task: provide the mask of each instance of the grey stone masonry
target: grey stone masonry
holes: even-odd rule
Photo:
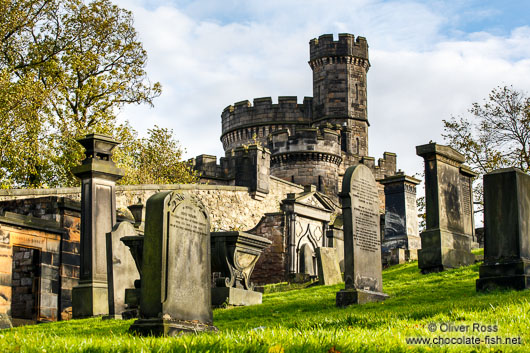
[[[421,233],[421,248],[418,252],[418,264],[423,273],[469,265],[474,262],[474,257],[471,253],[471,243],[474,236],[474,223],[472,179],[476,174],[463,164],[465,160],[464,156],[450,147],[431,143],[416,147],[416,154],[424,158],[425,168],[426,218],[426,230]]]
[[[81,228],[80,251],[81,258],[80,271],[80,280],[78,286],[74,287],[72,293],[72,313],[74,318],[83,318],[108,314],[108,295],[106,245],[106,233],[110,232],[116,221],[116,207],[115,182],[123,176],[123,171],[115,166],[111,158],[113,149],[119,144],[110,137],[98,134],[91,134],[78,141],[85,147],[85,157],[80,166],[76,167],[71,171],[81,180]]]
[[[341,195],[344,227],[344,271],[345,289],[337,293],[336,300],[336,305],[342,307],[354,304],[362,304],[368,302],[385,300],[388,296],[383,293],[380,232],[379,203],[377,188],[375,180],[369,168],[361,165],[348,168],[344,177]]]
[[[484,262],[479,269],[479,278],[476,283],[477,291],[500,289],[515,289],[520,290],[530,288],[530,225],[528,221],[530,217],[530,176],[515,168],[505,168],[484,175]]]
[[[112,232],[106,233],[108,288],[109,318],[113,318],[122,319],[122,313],[126,310],[125,301],[125,290],[129,288],[134,288],[134,281],[140,277],[140,275],[136,267],[135,261],[128,248],[121,240],[122,237],[133,236],[138,234],[132,223],[126,221],[117,223],[113,228]]]
[[[147,199],[144,242],[143,246],[140,309],[140,317],[129,329],[142,335],[164,335],[173,336],[181,333],[218,330],[212,325],[213,317],[211,306],[210,230],[209,217],[204,205],[195,199],[176,192],[160,192]]]
[[[416,187],[421,181],[412,177],[400,174],[378,181],[384,185],[385,201],[385,220],[384,235],[382,244],[383,258],[383,262],[387,264],[395,264],[395,259],[399,263],[404,261],[417,259],[417,251],[421,246],[421,240],[419,236],[417,207],[416,202]],[[396,249],[404,249],[404,256],[392,256]],[[389,261],[384,261],[386,257]]]

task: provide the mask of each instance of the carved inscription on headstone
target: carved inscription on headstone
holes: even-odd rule
[[[209,237],[209,226],[206,216],[200,208],[187,202],[173,202],[169,207],[168,236],[167,265],[163,266],[163,277],[168,278],[163,284],[164,311],[168,313],[179,313],[177,319],[192,320],[199,320],[203,322],[211,321],[209,304],[210,294],[209,280],[209,269],[204,267],[209,261],[210,252]]]
[[[211,269],[209,219],[204,205],[199,200],[174,192],[160,192],[147,200],[146,221],[143,250],[140,318],[129,328],[141,334],[155,334],[174,335],[178,332],[192,332],[217,330],[212,324],[211,295],[210,287],[211,281]]]
[[[345,254],[350,253],[353,258],[352,260],[353,269],[345,269],[346,280],[346,284],[353,283],[355,288],[374,291],[382,291],[380,249],[381,245],[380,241],[379,226],[380,219],[379,214],[379,201],[376,183],[371,171],[366,167],[361,165],[354,169],[349,180],[350,188],[348,195],[351,203],[351,210],[345,210],[351,220],[352,234],[347,236],[353,236],[353,243],[351,248],[345,248]],[[343,196],[345,190],[343,186]]]
[[[375,179],[370,169],[363,165],[347,168],[343,182],[341,195],[344,226],[344,254],[345,276],[345,289],[337,293],[336,302],[337,306],[345,306],[356,303],[384,300],[387,296],[382,293],[382,270],[380,232],[379,199]]]

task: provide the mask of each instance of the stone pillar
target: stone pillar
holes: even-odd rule
[[[421,181],[412,177],[400,174],[378,181],[384,185],[385,201],[385,222],[383,239],[382,243],[383,261],[389,264],[394,264],[417,259],[417,251],[421,246],[421,240],[419,236],[417,208],[416,201],[416,187]]]
[[[506,168],[489,173],[484,176],[484,262],[479,269],[479,278],[476,282],[477,291],[500,289],[514,289],[521,290],[530,288],[530,225],[528,221],[530,217],[530,176],[515,168]]]
[[[471,251],[471,244],[474,234],[473,201],[471,184],[473,177],[477,175],[463,164],[464,156],[450,147],[431,143],[416,147],[416,154],[424,158],[425,164],[426,221],[426,230],[421,233],[421,248],[418,252],[419,267],[424,273],[469,265],[474,262],[474,257]]]
[[[261,201],[269,192],[270,166],[270,154],[269,150],[258,145],[248,145],[250,146],[236,148],[233,152],[235,175],[235,186],[248,186],[252,197]]]
[[[81,228],[80,251],[80,280],[78,285],[72,289],[72,313],[74,318],[83,318],[108,314],[109,310],[108,303],[108,293],[106,247],[106,233],[111,232],[113,226],[116,222],[115,182],[123,176],[123,171],[115,166],[111,159],[112,151],[119,143],[108,136],[97,134],[89,134],[84,138],[77,141],[86,149],[85,153],[86,157],[80,166],[73,168],[74,175],[81,179]]]

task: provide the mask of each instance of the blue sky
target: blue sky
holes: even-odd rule
[[[489,0],[449,1],[303,0],[234,1],[228,0],[170,1],[116,0],[119,5],[132,11],[135,17],[135,25],[149,55],[148,73],[153,81],[161,81],[164,90],[162,96],[155,100],[155,108],[132,106],[120,113],[120,119],[128,119],[142,134],[154,124],[173,129],[176,137],[187,150],[186,158],[201,154],[224,155],[219,139],[221,128],[220,114],[225,107],[238,101],[270,95],[275,103],[278,96],[296,95],[301,103],[304,96],[311,96],[312,78],[308,64],[309,40],[325,33],[350,33],[366,37],[369,43],[371,67],[368,74],[369,153],[372,157],[381,158],[384,151],[396,152],[398,156],[398,167],[411,176],[423,169],[422,159],[415,155],[415,146],[432,140],[441,143],[442,121],[454,115],[466,114],[472,103],[484,99],[493,88],[500,85],[510,85],[530,93],[530,1],[497,1]]]

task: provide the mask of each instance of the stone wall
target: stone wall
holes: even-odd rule
[[[304,191],[303,187],[271,176],[268,194],[261,199],[256,199],[252,197],[248,187],[195,184],[145,185],[120,185],[116,187],[116,199],[117,207],[121,212],[126,211],[127,206],[139,203],[145,204],[148,198],[158,192],[172,190],[194,195],[201,200],[209,211],[212,231],[231,230],[246,230],[254,228],[265,213],[280,212],[280,203],[288,193],[299,193]],[[66,188],[64,189],[36,189],[14,190],[0,190],[0,200],[13,200],[19,206],[20,212],[10,207],[10,211],[34,215],[43,213],[42,217],[52,218],[57,216],[51,215],[46,216],[46,212],[40,211],[44,206],[31,206],[34,201],[23,200],[45,195],[61,195],[76,200],[80,200],[80,188]],[[0,213],[8,208],[0,204]]]
[[[287,272],[286,264],[287,258],[287,241],[286,237],[287,233],[285,216],[282,211],[277,213],[270,213],[265,215],[262,220],[254,229],[250,230],[250,233],[263,236],[272,241],[272,245],[264,250],[256,265],[250,280],[256,284],[276,283],[285,281]]]

